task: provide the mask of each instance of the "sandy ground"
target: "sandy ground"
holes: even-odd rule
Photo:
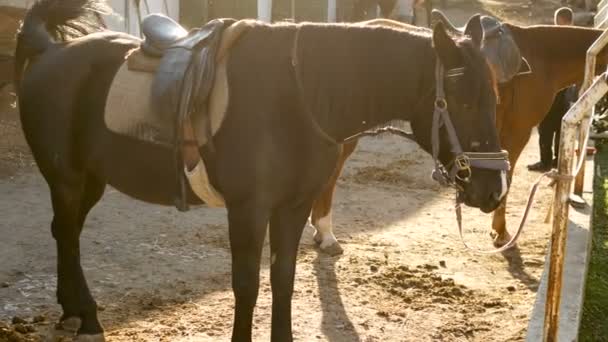
[[[312,240],[312,228],[306,229],[301,244],[293,303],[294,333],[298,341],[515,341],[523,339],[541,271],[550,228],[543,222],[549,204],[550,190],[546,187],[541,190],[517,249],[504,254],[483,256],[466,251],[458,239],[451,192],[440,188],[430,180],[431,159],[413,144],[399,137],[364,139],[349,161],[339,182],[334,208],[335,232],[346,252],[340,257],[331,257],[318,253]],[[231,331],[234,299],[230,287],[230,260],[225,209],[200,208],[181,215],[175,209],[137,202],[110,188],[89,216],[82,235],[82,263],[91,288],[102,309],[100,314],[108,341],[228,341]],[[58,317],[60,309],[55,300],[55,248],[49,229],[52,216],[48,188],[33,164],[19,127],[16,111],[8,106],[8,95],[3,92],[0,122],[0,341],[9,340],[10,336],[36,341]],[[538,153],[534,136],[520,159],[511,193],[507,218],[511,232],[519,220],[531,184],[538,176],[525,171],[525,165],[536,161]],[[261,289],[254,321],[254,340],[269,340],[270,314],[269,258],[266,245],[261,280]],[[465,209],[466,239],[477,247],[490,248],[490,216],[472,209]],[[530,19],[526,11],[517,20],[523,23]],[[457,21],[463,21],[469,14],[463,11]]]

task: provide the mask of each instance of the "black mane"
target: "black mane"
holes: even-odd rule
[[[381,126],[394,120],[412,120],[417,114],[431,113],[434,96],[434,69],[436,56],[432,41],[432,31],[426,28],[398,29],[376,26],[367,27],[349,24],[306,24],[302,26],[298,43],[298,56],[304,89],[305,100],[312,114],[322,127],[326,128],[331,136],[342,138],[348,135],[351,128],[343,124],[354,117],[361,118],[361,129],[370,127],[369,123],[377,123]],[[460,37],[457,41],[458,46],[464,47],[466,64],[476,67],[475,73],[480,72],[472,51],[474,47],[469,39]],[[329,121],[342,123],[338,125],[331,125]]]

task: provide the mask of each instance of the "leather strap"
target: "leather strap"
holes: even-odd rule
[[[550,178],[554,181],[558,179],[573,178],[573,176],[566,176],[558,174],[557,170],[552,170],[541,175],[532,186],[520,223],[516,232],[506,244],[499,248],[491,250],[481,250],[470,247],[465,241],[462,226],[462,213],[461,204],[462,202],[457,196],[456,201],[456,216],[460,238],[465,248],[479,254],[491,254],[503,252],[513,247],[520,236],[526,223],[535,196],[542,179],[546,177]]]
[[[437,59],[435,68],[436,88],[436,92],[435,107],[433,115],[431,138],[432,148],[432,154],[435,164],[435,168],[432,174],[433,179],[445,186],[451,186],[455,188],[459,191],[462,191],[462,187],[456,182],[457,177],[460,181],[468,182],[471,175],[471,167],[494,170],[507,171],[511,168],[508,159],[508,154],[506,151],[494,152],[464,152],[460,144],[457,134],[450,117],[444,89],[444,77],[456,77],[463,74],[463,68],[457,68],[451,69],[445,72],[441,62]],[[455,158],[447,165],[442,165],[438,158],[440,147],[440,141],[439,132],[442,127],[445,128],[451,152]]]

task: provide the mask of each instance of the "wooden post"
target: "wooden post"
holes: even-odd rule
[[[582,197],[582,195],[584,188],[584,179],[586,163],[584,160],[575,179],[574,188],[573,193],[577,195]],[[585,139],[586,129],[584,133],[583,130],[585,129],[581,129],[579,139],[579,150],[578,157],[581,158],[586,159],[586,149],[582,150],[584,146],[580,140]]]
[[[607,75],[603,73],[581,96],[574,106],[567,112],[562,121],[558,167],[559,175],[563,177],[557,180],[554,199],[553,228],[551,238],[549,271],[547,285],[547,291],[545,307],[543,333],[543,341],[552,342],[558,341],[559,313],[561,298],[562,283],[567,233],[569,209],[569,196],[572,183],[573,162],[575,141],[580,122],[596,103],[608,92]]]
[[[587,51],[584,78],[579,94],[581,94],[587,90],[591,83],[595,75],[596,69],[596,59],[597,55],[608,42],[608,31],[604,31],[597,39]],[[593,114],[593,107],[591,107],[589,112],[583,117],[581,119],[580,133],[578,139],[578,143],[579,151],[578,155],[583,164],[580,168],[580,172],[576,176],[574,191],[575,194],[581,196],[583,191],[585,162],[586,156],[586,151],[584,147],[586,137],[586,130]]]

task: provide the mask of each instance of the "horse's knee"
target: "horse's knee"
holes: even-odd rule
[[[259,292],[259,266],[247,260],[239,261],[233,257],[232,280],[232,287],[237,304],[241,304],[250,307],[254,306]]]

